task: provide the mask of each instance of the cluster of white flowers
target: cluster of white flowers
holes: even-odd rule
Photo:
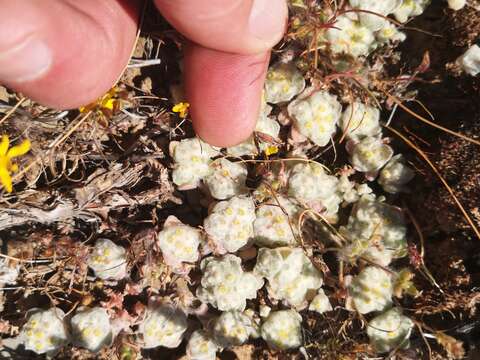
[[[460,56],[457,62],[463,70],[468,74],[472,76],[477,76],[480,72],[480,45],[475,44],[469,48],[462,56]]]
[[[184,312],[170,303],[165,303],[149,307],[146,313],[145,318],[139,326],[138,332],[143,336],[143,348],[153,348],[161,346],[169,348],[175,348],[179,346],[187,329],[187,318]]]
[[[48,310],[32,310],[25,325],[22,328],[20,335],[20,339],[26,350],[30,350],[38,354],[55,353],[68,342],[69,337],[64,319],[65,314],[60,308],[52,308]]]
[[[305,89],[305,80],[302,73],[291,63],[279,63],[269,68],[268,70],[265,84],[265,98],[266,102],[275,104],[289,101]]]
[[[261,248],[258,253],[257,262],[253,272],[268,280],[268,286],[269,294],[273,299],[282,300],[292,306],[300,309],[305,308],[309,300],[313,298],[323,283],[323,279],[319,270],[317,270],[301,248],[294,248],[283,247],[274,249]]]
[[[200,140],[199,138],[190,138],[179,141],[172,141],[170,144],[170,154],[174,161],[174,166],[172,174],[173,182],[182,190],[192,189],[198,186],[203,178],[209,174],[210,168],[211,158],[218,155],[218,150]]]
[[[375,137],[382,133],[379,121],[380,119],[380,112],[378,108],[366,105],[360,102],[356,101],[346,107],[340,120],[340,126],[342,131],[346,133],[346,137],[355,141],[359,141],[366,137]]]
[[[300,202],[304,203],[315,210],[324,212],[325,216],[333,220],[338,211],[340,203],[342,202],[342,195],[338,189],[338,180],[335,176],[326,174],[323,166],[317,163],[301,163],[294,166],[291,171],[288,181],[288,194]]]
[[[261,327],[261,336],[272,348],[282,349],[299,348],[303,343],[302,328],[301,326],[302,318],[300,314],[294,310],[283,310],[271,312],[264,322]]]
[[[293,119],[294,126],[298,132],[319,146],[326,146],[336,132],[336,125],[341,116],[342,106],[338,101],[336,96],[332,95],[325,91],[316,91],[309,94],[309,90],[305,95],[297,99],[289,104],[288,109],[289,116]]]
[[[201,242],[201,234],[198,229],[182,224],[179,220],[172,216],[165,221],[163,230],[159,232],[157,238],[158,244],[162,252],[165,263],[172,267],[176,272],[182,272],[184,263],[192,263],[197,261],[199,257],[199,253],[198,248]]]
[[[381,311],[391,304],[391,300],[393,291],[391,275],[386,271],[378,267],[370,266],[362,270],[358,275],[354,277],[349,287],[349,293],[354,303],[356,309],[359,313],[364,314],[374,311]]]
[[[221,201],[214,206],[211,213],[204,221],[204,228],[209,238],[215,245],[217,252],[221,254],[228,252],[234,252],[247,245],[254,235],[253,226],[255,218],[255,206],[253,200],[249,195],[244,197],[234,197],[227,201]]]
[[[385,166],[381,171],[379,177],[378,182],[386,192],[394,194],[400,192],[405,189],[405,185],[411,180],[412,180],[415,174],[413,170],[405,164],[405,160],[401,154],[398,154],[391,158],[391,159]]]
[[[187,355],[190,360],[215,360],[217,351],[219,350],[218,346],[210,337],[204,330],[195,330],[192,334],[188,342],[186,351]]]
[[[200,266],[203,274],[201,281],[201,285],[197,290],[197,297],[204,302],[209,303],[213,306],[222,311],[236,310],[241,311],[245,310],[247,299],[254,299],[257,295],[257,290],[263,286],[263,280],[255,274],[243,271],[240,257],[228,254],[221,258],[209,257],[203,259]]]
[[[125,249],[121,246],[117,245],[110,240],[101,238],[97,240],[87,261],[88,266],[94,271],[96,277],[103,279],[119,280],[124,278],[127,274],[127,262]]]
[[[362,197],[356,205],[354,210],[350,216],[346,226],[340,228],[340,232],[350,243],[342,249],[343,255],[348,259],[353,261],[361,256],[367,259],[383,266],[389,265],[392,259],[402,257],[406,255],[407,246],[405,221],[401,210],[395,207],[373,199],[368,195]]]
[[[399,22],[404,23],[409,20],[409,18],[421,15],[429,4],[431,0],[402,0],[402,4],[396,8],[393,14]]]
[[[298,207],[285,197],[277,196],[259,206],[256,211],[256,218],[254,224],[254,230],[255,242],[260,245],[271,247],[291,245],[294,245],[298,242],[296,237],[298,233],[296,225],[296,220],[298,213]]]
[[[398,308],[393,308],[377,316],[370,321],[367,328],[367,333],[371,343],[373,345],[377,352],[382,353],[388,352],[394,349],[398,349],[407,348],[409,345],[409,338],[414,324],[408,317],[404,316]]]
[[[236,195],[244,194],[246,190],[245,184],[247,176],[247,169],[244,163],[238,162],[232,162],[224,158],[222,158],[215,161],[210,164],[210,170],[208,174],[204,179],[204,181],[213,197],[219,200],[224,200]]]
[[[381,139],[376,137],[366,137],[355,144],[352,150],[350,160],[353,167],[358,171],[371,174],[375,174],[393,157],[393,149]]]
[[[258,328],[249,316],[239,311],[228,311],[221,314],[219,318],[216,319],[213,329],[213,335],[216,342],[221,348],[226,348],[244,344],[251,337],[258,338]]]
[[[109,317],[105,309],[98,307],[93,308],[82,308],[78,310],[71,320],[72,337],[75,345],[85,348],[93,352],[97,352],[105,346],[109,346],[112,342],[113,338],[112,328]]]

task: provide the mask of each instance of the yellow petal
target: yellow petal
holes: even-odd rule
[[[277,153],[278,153],[279,150],[277,146],[271,145],[270,147],[269,145],[265,151],[265,154],[268,156],[273,155]]]
[[[7,153],[7,152],[9,145],[9,139],[7,135],[3,135],[0,142],[0,156],[8,154]]]
[[[19,145],[14,146],[8,150],[7,155],[7,157],[12,158],[20,156],[25,154],[30,150],[31,146],[31,144],[29,140],[25,140]]]
[[[0,182],[3,186],[7,192],[11,193],[13,189],[11,176],[10,175],[6,168],[2,168],[4,167],[0,168]]]
[[[113,110],[116,102],[116,100],[111,98],[103,102],[102,106],[107,109],[112,110]]]

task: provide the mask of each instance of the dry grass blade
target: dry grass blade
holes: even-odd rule
[[[480,232],[471,218],[453,191],[453,190],[446,181],[432,162],[426,154],[401,133],[395,129],[388,126],[384,126],[400,138],[408,145],[416,151],[427,163],[432,169],[450,194],[470,226],[475,233],[478,239],[480,239]]]
[[[16,103],[16,105],[9,110],[0,120],[0,125],[8,119],[19,107],[26,99],[27,98],[23,97]]]
[[[429,125],[445,132],[463,139],[467,141],[480,146],[480,141],[474,139],[462,134],[449,129],[435,123],[427,119],[416,113],[407,107],[397,98],[393,96],[386,93],[387,96],[396,104],[405,111],[419,120]]]

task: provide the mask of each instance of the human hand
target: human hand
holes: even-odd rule
[[[111,88],[128,62],[135,41],[140,0],[0,0],[3,17],[0,21],[0,83],[21,92],[39,102],[55,108],[75,108],[93,101]],[[271,48],[282,38],[287,18],[286,0],[154,0],[157,6],[167,20],[193,42],[186,46],[185,57],[185,90],[191,109],[192,120],[197,134],[206,141],[218,146],[230,146],[245,140],[254,129]]]

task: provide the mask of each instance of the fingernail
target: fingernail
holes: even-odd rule
[[[281,39],[285,30],[285,23],[288,12],[286,2],[285,0],[253,0],[252,8],[249,19],[249,28],[253,36],[264,42],[267,46],[272,46]]]
[[[45,74],[50,69],[52,62],[52,54],[50,48],[42,41],[34,37],[29,37],[19,44],[5,51],[0,51],[0,81],[11,83],[20,83],[35,80]]]

